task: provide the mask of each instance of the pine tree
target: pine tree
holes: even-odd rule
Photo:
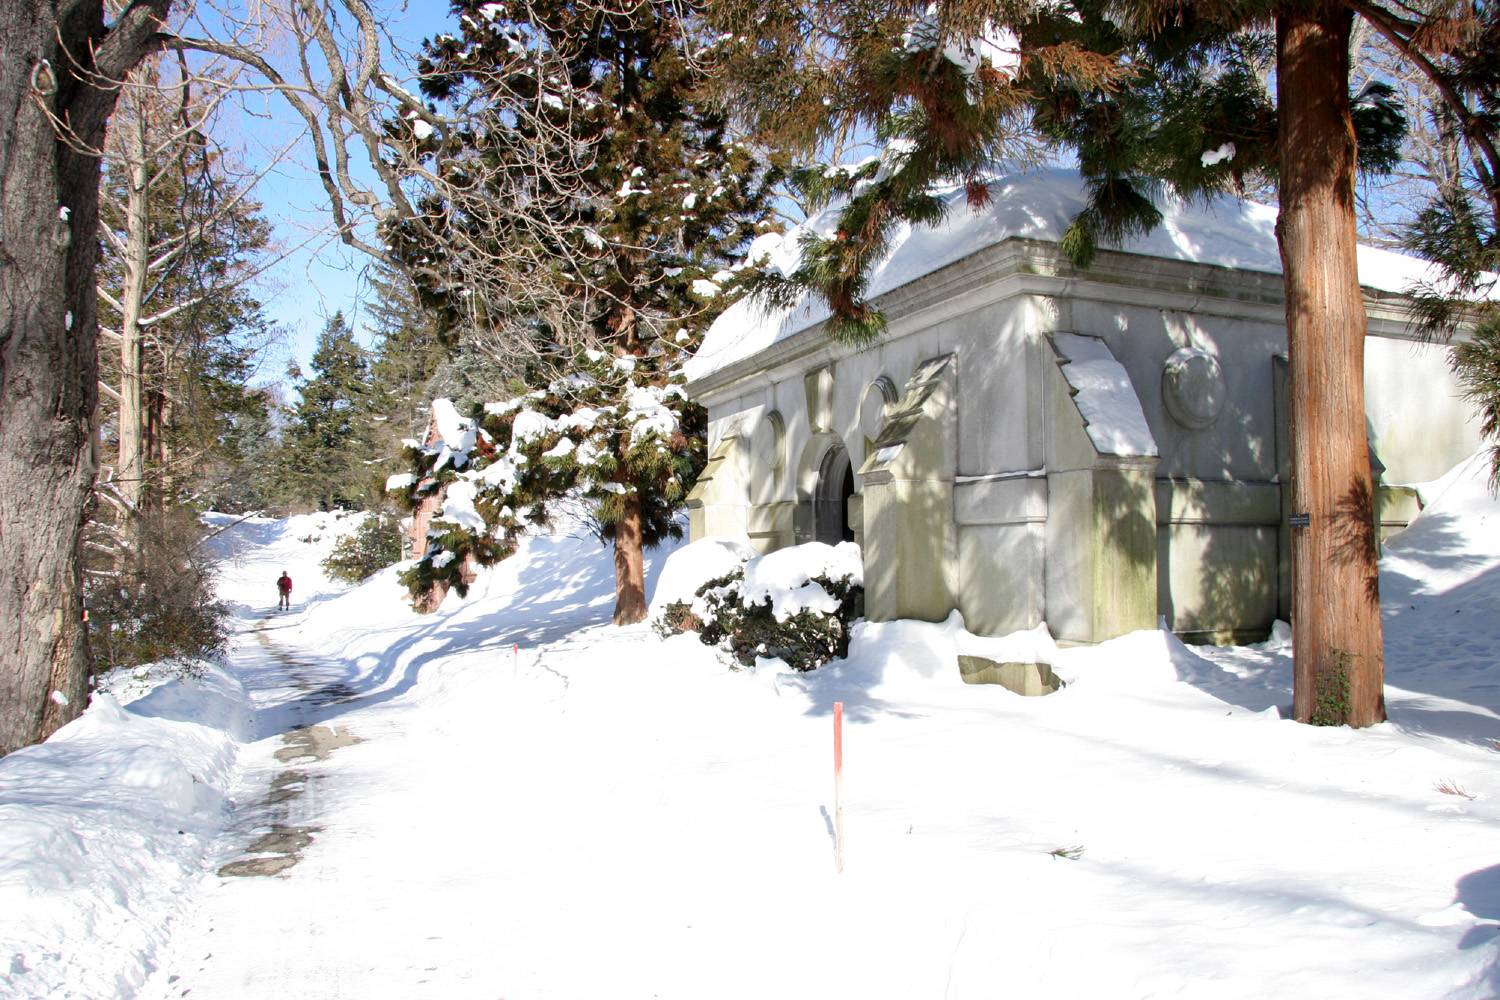
[[[164,80],[155,59],[138,68],[111,133],[101,194],[99,293],[102,341],[99,360],[103,396],[99,408],[100,437],[111,459],[99,485],[124,552],[140,550],[132,537],[143,522],[162,516],[166,508],[206,485],[200,473],[218,457],[225,419],[238,408],[256,406],[258,393],[246,389],[258,351],[270,340],[269,325],[245,284],[265,264],[270,230],[259,210],[204,135],[212,112],[196,110],[190,97],[193,84],[180,79]]]
[[[326,510],[341,508],[365,509],[379,494],[379,472],[370,465],[376,451],[371,435],[372,397],[367,353],[356,341],[341,311],[335,313],[320,332],[311,361],[311,376],[304,377],[294,368],[291,374],[301,399],[293,410],[283,436],[280,488],[285,498]]]
[[[682,533],[676,514],[704,462],[705,412],[687,399],[682,374],[639,364],[635,358],[588,350],[578,358],[571,375],[514,398],[473,408],[469,417],[461,417],[446,399],[433,403],[439,438],[429,446],[408,448],[411,473],[392,482],[407,509],[442,491],[443,504],[429,527],[428,549],[402,579],[416,595],[438,584],[465,592],[464,564],[470,559],[487,566],[512,554],[522,536],[535,525],[550,523],[559,513],[574,514],[582,500],[604,539],[614,541],[617,591],[616,623],[637,621],[644,616],[644,580],[629,578],[622,554]],[[640,599],[642,616],[622,616],[622,594]]]
[[[422,303],[417,289],[406,272],[383,262],[376,262],[368,276],[373,295],[365,308],[369,317],[367,328],[376,338],[370,361],[367,437],[372,478],[381,480],[404,467],[403,442],[424,436],[428,424],[430,398],[445,391],[434,389],[434,380],[459,347],[442,336],[436,315]]]
[[[1435,32],[1440,50],[1412,28],[1409,21],[1389,15],[1374,23],[1383,40],[1408,66],[1433,67],[1417,74],[1428,102],[1423,110],[1438,135],[1442,164],[1428,197],[1401,234],[1404,247],[1440,265],[1442,278],[1420,289],[1419,304],[1424,330],[1435,337],[1448,338],[1466,324],[1470,334],[1454,346],[1453,366],[1467,397],[1480,412],[1482,431],[1491,442],[1491,490],[1500,490],[1500,307],[1494,300],[1500,266],[1500,59],[1500,10],[1487,4],[1475,5]]]
[[[719,0],[712,15],[731,41],[725,100],[743,108],[761,141],[786,146],[805,157],[850,134],[866,133],[884,148],[882,153],[859,164],[806,165],[792,176],[794,186],[814,210],[840,203],[832,234],[802,233],[800,266],[791,274],[761,273],[754,289],[773,304],[786,305],[810,290],[829,304],[829,334],[841,342],[868,343],[884,331],[884,316],[865,299],[866,276],[900,223],[932,224],[942,216],[943,204],[932,189],[941,184],[963,184],[971,206],[982,207],[990,198],[986,180],[1001,166],[1036,162],[1042,151],[1035,132],[1036,108],[1069,93],[1113,94],[1131,74],[1113,54],[1105,21],[1084,22],[1064,5],[954,1],[936,5],[826,2],[770,7],[744,0]]]
[[[604,413],[619,426],[595,444],[608,458],[585,469],[541,461],[521,463],[512,504],[496,499],[484,511],[529,511],[523,523],[535,523],[570,490],[591,504],[603,537],[615,545],[616,623],[639,621],[645,614],[643,550],[681,531],[671,517],[703,462],[702,413],[672,392],[672,430],[630,419],[633,405],[681,381],[674,371],[734,290],[730,261],[760,230],[776,170],[729,134],[727,115],[707,101],[705,70],[712,48],[693,5],[655,0],[610,13],[553,1],[532,3],[455,3],[463,35],[430,42],[422,68],[425,95],[448,105],[485,100],[504,128],[468,130],[460,146],[413,134],[414,141],[433,143],[433,171],[448,187],[493,185],[497,198],[519,189],[529,192],[526,217],[488,217],[480,200],[428,202],[429,210],[448,212],[448,230],[460,235],[436,252],[397,228],[390,236],[454,331],[504,367],[501,381],[540,396],[526,411],[564,422]],[[526,282],[497,285],[483,276],[518,259],[534,263]],[[502,556],[508,546],[481,533],[470,542],[485,560]],[[414,584],[454,564],[432,565],[435,548],[412,577]],[[421,484],[440,457],[435,453],[417,457]],[[508,447],[505,426],[486,429],[497,447]]]
[[[729,132],[727,115],[707,99],[705,76],[710,47],[692,6],[661,1],[636,5],[626,13],[598,14],[554,0],[543,3],[456,3],[463,34],[430,43],[421,66],[423,91],[436,102],[490,104],[482,122],[507,124],[464,132],[461,147],[435,152],[433,170],[455,191],[463,182],[508,198],[518,189],[532,193],[525,216],[484,217],[489,199],[447,199],[448,228],[464,235],[441,247],[402,245],[403,229],[392,234],[414,271],[444,276],[425,279],[423,292],[445,307],[451,334],[468,324],[500,336],[502,346],[534,357],[547,342],[644,354],[651,342],[706,323],[719,305],[708,287],[767,218],[766,199],[776,172]],[[482,281],[490,263],[509,254],[536,263],[524,286],[496,290]]]
[[[488,348],[496,340],[491,336],[472,330],[462,334],[433,373],[427,384],[424,404],[441,397],[451,400],[460,412],[467,413],[487,401],[507,397],[522,387],[522,383],[514,375],[513,359],[498,357]],[[430,406],[423,405],[421,431],[412,436],[421,437],[430,419]]]
[[[269,340],[268,324],[246,285],[264,263],[268,229],[257,207],[207,136],[216,102],[198,97],[202,79],[188,79],[153,58],[132,74],[110,129],[101,192],[98,289],[100,323],[98,437],[105,460],[89,510],[81,556],[91,645],[100,669],[161,659],[212,656],[225,640],[225,608],[214,600],[212,564],[199,544],[206,532],[198,514],[214,501],[251,502],[255,491],[225,487],[248,480],[257,470],[245,467],[246,448],[265,448],[268,415],[263,392],[249,386],[259,349]],[[260,423],[262,433],[248,438],[242,426]]]
[[[397,436],[419,436],[425,431],[428,419],[429,383],[450,352],[438,329],[437,319],[421,303],[416,289],[407,275],[391,266],[378,263],[371,270],[369,281],[374,294],[367,306],[371,332],[377,337],[371,364],[371,382],[378,399],[375,404]]]
[[[219,409],[219,445],[201,469],[199,478],[200,502],[209,509],[225,512],[242,512],[264,508],[275,502],[277,469],[280,458],[276,419],[279,408],[271,391],[257,387],[246,387],[237,392],[234,401]]]
[[[1461,69],[1494,15],[1469,4],[1437,3],[1424,10],[1380,3],[1184,2],[1150,0],[1110,9],[1124,30],[1150,53],[1179,52],[1190,73],[1167,79],[1169,100],[1207,79],[1218,55],[1241,39],[1274,31],[1274,131],[1265,127],[1243,144],[1226,135],[1221,148],[1193,125],[1205,117],[1189,103],[1185,122],[1164,115],[1137,162],[1187,195],[1212,187],[1213,173],[1195,177],[1197,168],[1227,151],[1226,166],[1262,168],[1275,176],[1280,210],[1277,229],[1285,282],[1290,371],[1292,500],[1294,510],[1311,514],[1312,524],[1293,535],[1294,713],[1299,720],[1365,726],[1384,720],[1383,659],[1372,477],[1365,428],[1363,361],[1366,320],[1355,254],[1355,189],[1357,169],[1390,169],[1396,162],[1405,125],[1385,88],[1371,87],[1351,97],[1350,48],[1355,16],[1399,43],[1397,47],[1450,96],[1449,110],[1461,119],[1483,171],[1500,164],[1493,156],[1496,121],[1472,113],[1469,99],[1483,91],[1463,82]]]

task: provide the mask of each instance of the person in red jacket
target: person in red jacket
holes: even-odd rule
[[[292,588],[292,580],[284,569],[283,572],[277,582],[277,587],[279,595],[279,600],[278,609],[290,609],[290,595]]]

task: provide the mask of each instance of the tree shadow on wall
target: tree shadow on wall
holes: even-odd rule
[[[1095,553],[1101,564],[1096,571],[1096,614],[1101,622],[1127,622],[1141,617],[1138,602],[1156,603],[1157,589],[1154,585],[1157,534],[1154,474],[1146,470],[1124,470],[1117,472],[1094,473],[1092,494],[1100,541]],[[1154,612],[1146,617],[1154,623],[1157,616]]]
[[[1158,609],[1172,629],[1193,642],[1257,642],[1266,638],[1277,616],[1279,593],[1278,522],[1242,515],[1232,522],[1209,524],[1207,520],[1170,522],[1163,510],[1157,530]],[[1217,484],[1177,481],[1164,490],[1164,500],[1203,510],[1211,502],[1203,495]],[[1174,562],[1180,566],[1174,575]]]

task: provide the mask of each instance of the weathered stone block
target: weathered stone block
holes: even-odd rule
[[[999,662],[978,656],[960,655],[958,659],[961,677],[967,684],[996,684],[1022,696],[1042,696],[1057,692],[1064,684],[1047,663]]]

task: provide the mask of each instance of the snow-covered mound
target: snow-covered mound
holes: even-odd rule
[[[784,548],[752,560],[746,564],[744,578],[740,588],[742,602],[747,605],[769,602],[776,621],[782,621],[807,609],[824,614],[834,614],[840,602],[827,592],[816,580],[845,581],[856,586],[863,586],[863,562],[859,547],[850,541],[832,545],[817,541]]]
[[[119,678],[121,696],[96,692],[87,711],[44,744],[17,751],[0,760],[0,953],[0,994],[17,997],[131,997],[150,971],[149,958],[166,940],[165,921],[182,910],[182,892],[198,875],[224,820],[237,751],[251,729],[245,694],[239,680],[211,664],[197,664],[198,677],[172,677],[167,670],[144,670]]]
[[[939,192],[948,205],[945,221],[931,227],[902,224],[892,236],[886,257],[870,269],[867,295],[872,299],[1012,237],[1057,243],[1086,202],[1087,191],[1076,170],[1050,169],[1008,175],[992,181],[990,205],[978,210],[970,209],[962,186]],[[1275,234],[1276,208],[1227,196],[1217,196],[1205,201],[1170,199],[1160,206],[1164,220],[1153,232],[1105,248],[1164,258],[1280,275],[1281,265]],[[736,302],[715,321],[686,370],[689,380],[698,380],[829,318],[826,305],[814,295],[789,309],[767,309],[749,297]],[[1359,246],[1358,261],[1362,285],[1385,292],[1406,293],[1416,282],[1436,278],[1428,262],[1383,249]],[[788,274],[798,266],[800,227],[783,237],[763,236],[753,245],[751,258]],[[826,237],[837,223],[837,204],[808,220],[803,227]]]

